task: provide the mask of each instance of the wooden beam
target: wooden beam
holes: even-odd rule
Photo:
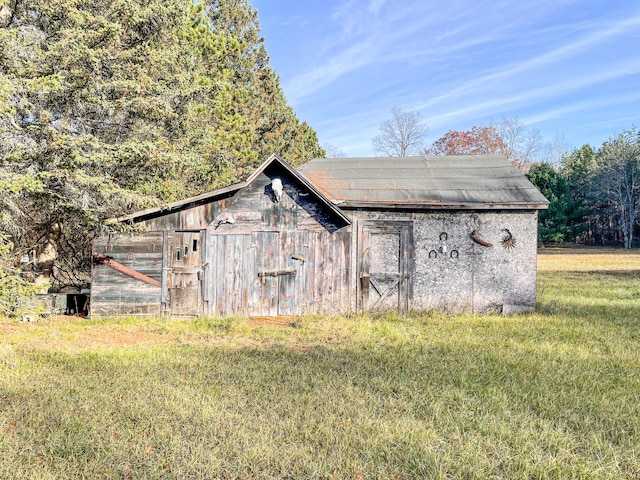
[[[261,277],[273,276],[274,277],[279,276],[290,275],[294,275],[297,273],[297,269],[293,268],[291,269],[285,269],[268,271],[264,271],[258,272],[258,276]]]

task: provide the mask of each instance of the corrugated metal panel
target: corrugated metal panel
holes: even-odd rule
[[[315,159],[298,169],[324,194],[342,207],[356,207],[377,206],[411,208],[460,208],[464,209],[507,208],[537,209],[547,208],[548,202],[535,186],[502,155],[480,155],[476,156],[450,156],[371,158]]]

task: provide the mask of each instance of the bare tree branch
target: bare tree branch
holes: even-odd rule
[[[613,205],[619,219],[621,229],[624,236],[624,245],[628,250],[632,247],[634,228],[640,208],[640,133],[635,127],[607,141],[600,150],[603,162],[598,179],[601,193],[603,199]]]
[[[421,154],[423,141],[427,128],[422,121],[421,114],[417,111],[404,111],[397,107],[392,108],[392,118],[382,122],[379,129],[381,133],[372,139],[372,144],[376,152],[389,156],[397,156],[401,157],[411,155],[416,155]]]

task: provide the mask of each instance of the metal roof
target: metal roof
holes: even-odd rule
[[[466,209],[546,209],[549,202],[529,180],[503,155],[461,155],[455,156],[388,157],[323,159],[314,159],[298,169],[313,185],[341,208],[415,208]]]

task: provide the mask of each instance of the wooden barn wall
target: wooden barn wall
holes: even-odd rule
[[[91,317],[99,317],[117,315],[159,315],[161,303],[161,287],[152,285],[125,275],[104,264],[94,264],[92,271],[91,306]],[[163,261],[163,232],[142,232],[131,234],[118,234],[99,238],[94,241],[94,252],[104,255],[129,268],[161,282]]]
[[[144,219],[140,222],[148,231],[173,230],[198,230],[205,229],[213,220],[217,216],[226,208],[229,199],[222,199],[213,202],[189,208],[171,213],[160,214],[153,218]]]
[[[250,233],[254,231],[286,231],[301,230],[334,232],[346,226],[344,222],[318,201],[294,179],[282,172],[273,172],[267,171],[255,179],[252,184],[236,194],[234,198],[229,201],[226,211],[217,217],[210,225],[210,229],[216,233]],[[272,178],[280,178],[283,184],[284,194],[280,202],[276,202],[271,187]],[[233,223],[223,223],[229,214],[233,217]]]
[[[355,210],[349,212],[354,218],[357,225],[374,220],[381,222],[390,221],[410,221],[413,225],[413,257],[412,292],[408,309],[420,311],[437,310],[455,313],[462,312],[481,313],[517,311],[526,311],[536,307],[537,211],[529,211],[382,212]],[[361,281],[358,277],[358,255],[354,255],[352,262],[352,284]],[[471,234],[475,229],[477,237],[491,246],[482,245],[471,238]],[[352,248],[357,249],[357,242],[355,237],[352,242]]]
[[[205,275],[205,301],[210,315],[227,317],[232,315],[255,316],[298,315],[309,313],[339,313],[349,311],[350,299],[350,253],[351,231],[345,229],[332,234],[325,231],[267,231],[237,234],[214,234],[209,237],[209,275]]]
[[[204,300],[208,314],[223,316],[237,315],[254,316],[299,315],[304,313],[345,312],[350,310],[351,245],[351,228],[300,186],[299,182],[281,171],[274,172],[267,170],[249,186],[237,194],[229,204],[228,209],[212,222],[208,229],[207,256],[209,263],[205,270]],[[283,182],[284,194],[278,203],[271,189],[271,182],[276,176]]]

